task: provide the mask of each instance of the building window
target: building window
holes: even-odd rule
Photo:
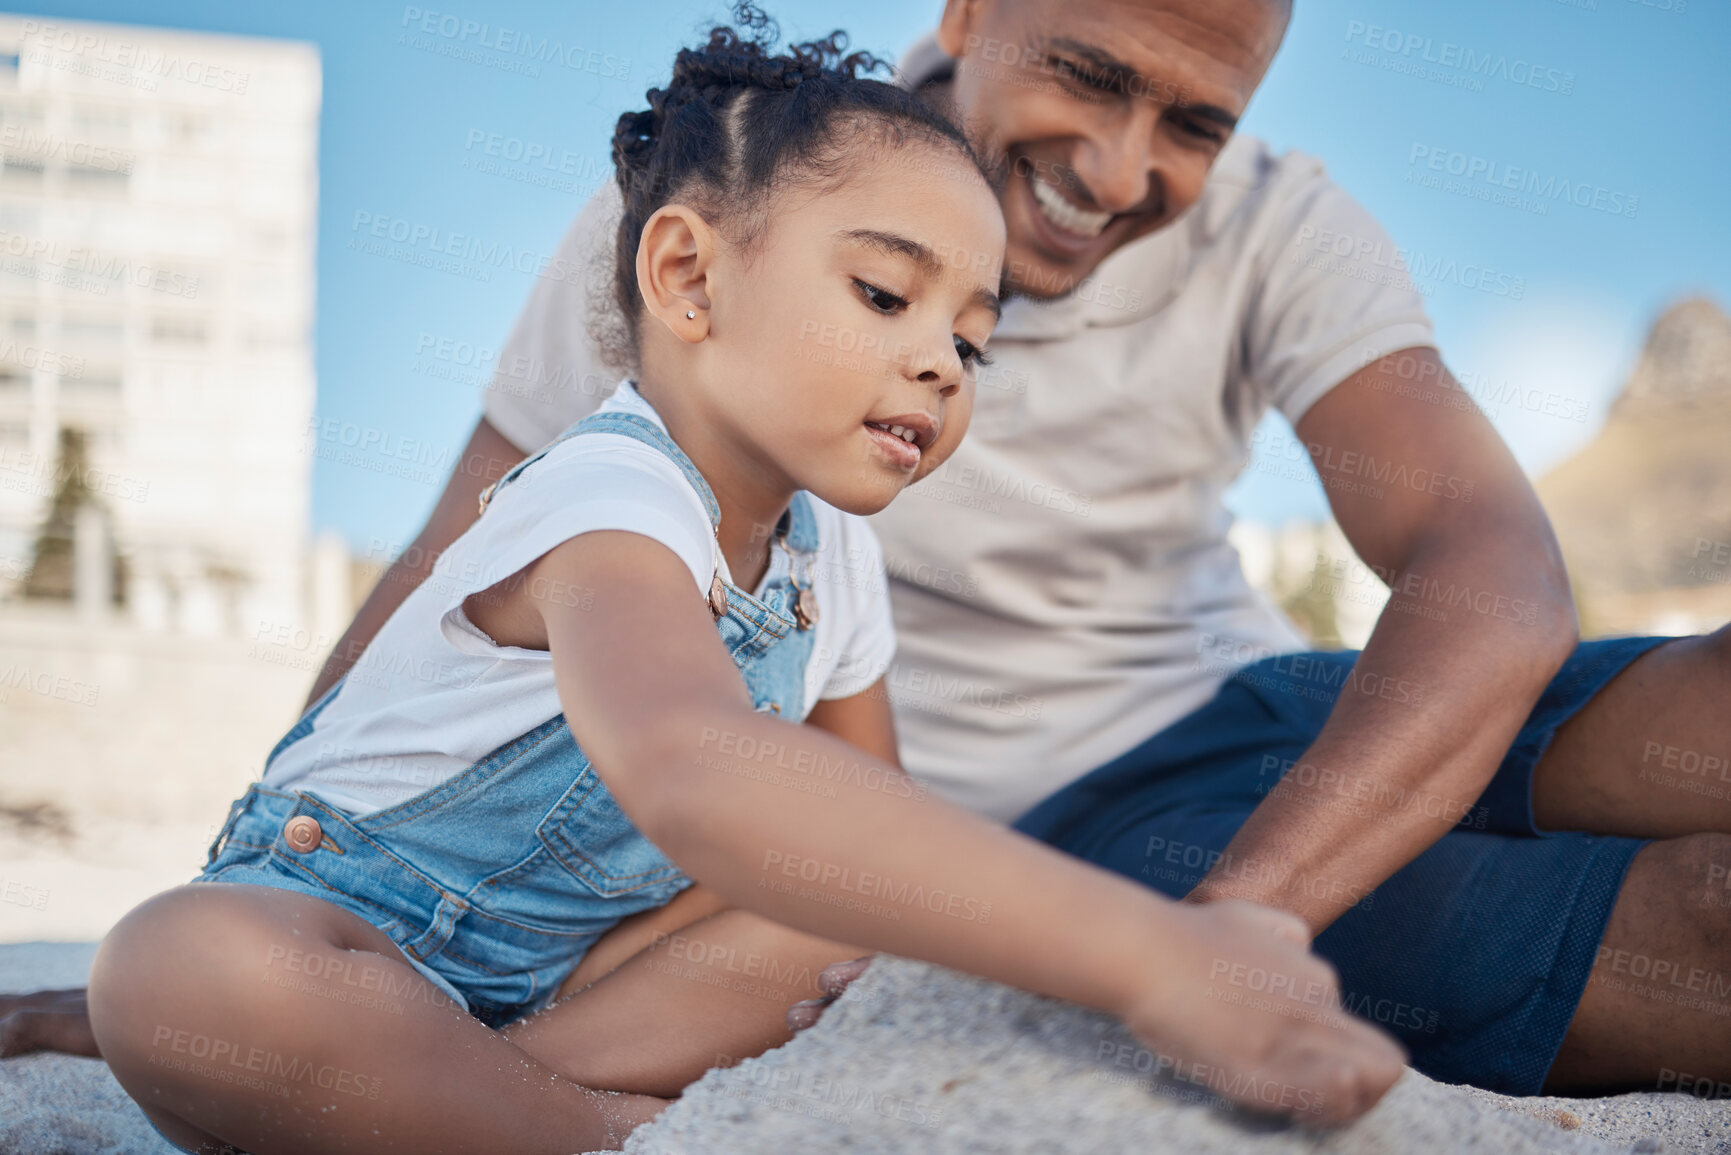
[[[124,196],[129,189],[129,176],[127,172],[99,166],[74,164],[66,166],[66,191],[72,195]]]
[[[103,404],[117,402],[121,396],[122,384],[121,376],[117,368],[87,372],[84,376],[60,378],[59,396],[62,401],[71,404]]]
[[[151,321],[150,335],[153,342],[168,344],[202,345],[208,342],[207,318],[201,315],[164,313],[154,316]]]
[[[64,317],[61,323],[61,339],[69,352],[90,354],[119,351],[124,342],[124,328],[120,314],[77,314]]]
[[[41,182],[45,167],[43,162],[28,156],[7,155],[0,169],[0,175],[10,182],[22,184]]]
[[[74,125],[82,129],[103,129],[123,132],[131,125],[128,111],[124,106],[81,104],[74,107],[71,118]]]

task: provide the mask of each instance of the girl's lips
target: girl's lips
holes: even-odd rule
[[[904,471],[910,471],[917,467],[921,459],[921,450],[915,445],[884,430],[868,425],[861,426],[895,466]]]

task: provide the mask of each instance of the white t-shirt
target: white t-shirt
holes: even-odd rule
[[[1295,423],[1331,387],[1390,352],[1435,343],[1419,294],[1392,257],[1394,244],[1371,216],[1328,178],[1320,161],[1238,134],[1220,153],[1198,202],[1172,225],[1115,251],[1076,292],[1058,301],[1010,300],[989,346],[996,363],[981,374],[971,429],[952,459],[871,519],[883,544],[900,647],[887,679],[906,767],[956,802],[1007,821],[1070,781],[1120,755],[1206,702],[1235,669],[1258,657],[1305,647],[1292,625],[1249,585],[1226,535],[1231,520],[1222,495],[1249,460],[1251,433],[1271,406]],[[506,345],[484,404],[487,421],[528,452],[596,405],[596,382],[612,374],[585,330],[590,301],[581,280],[539,282]],[[582,211],[561,244],[560,257],[606,284],[620,197],[610,183]],[[917,85],[949,62],[928,37],[903,60],[904,81]]]
[[[549,652],[497,645],[465,617],[462,601],[518,572],[565,540],[596,530],[630,530],[667,545],[690,568],[698,594],[706,596],[722,558],[701,498],[675,463],[657,449],[623,434],[588,433],[566,440],[494,496],[484,515],[439,558],[432,575],[403,602],[360,657],[337,694],[316,718],[313,732],[284,750],[262,779],[272,789],[309,791],[356,816],[394,805],[459,773],[492,751],[561,713]],[[811,574],[820,611],[805,676],[805,710],[818,700],[858,694],[882,676],[896,648],[881,553],[869,525],[807,494],[821,540]],[[622,383],[600,409],[640,414],[666,429],[653,408],[629,383]],[[788,570],[787,552],[777,548],[756,594]],[[536,592],[581,604],[585,590]]]

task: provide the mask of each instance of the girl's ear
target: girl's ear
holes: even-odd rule
[[[677,338],[692,344],[703,340],[709,333],[709,279],[718,250],[719,238],[697,212],[685,205],[671,204],[658,209],[644,225],[636,257],[636,279],[647,310]]]

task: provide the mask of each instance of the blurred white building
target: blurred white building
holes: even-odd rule
[[[342,543],[309,541],[318,123],[322,74],[316,48],[299,43],[0,15],[0,895],[31,894],[31,906],[0,900],[0,940],[95,937],[141,898],[192,877],[227,810],[297,713],[322,658],[352,608]],[[85,461],[74,477],[64,450]]]
[[[84,479],[103,517],[80,527],[80,541],[119,553],[113,607],[143,631],[250,637],[260,624],[307,621],[310,477],[305,435],[315,398],[312,360],[320,61],[310,44],[0,14],[0,594],[16,606],[52,496],[64,479],[61,430],[81,430],[89,457]],[[85,557],[81,573],[105,572]]]

